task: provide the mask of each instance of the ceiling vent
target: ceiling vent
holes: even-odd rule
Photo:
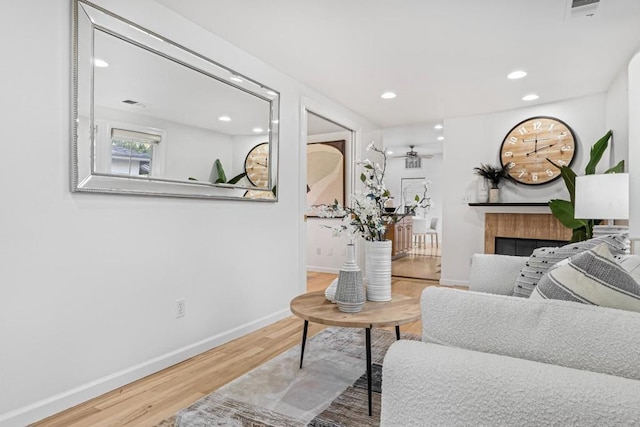
[[[586,17],[593,17],[595,14],[601,0],[567,0],[567,10],[565,16],[565,20],[570,19]]]
[[[144,104],[134,100],[126,99],[128,100],[123,100],[122,102],[138,108],[144,108],[148,107]]]

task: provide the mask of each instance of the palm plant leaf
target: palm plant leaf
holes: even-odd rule
[[[607,148],[608,142],[612,135],[612,131],[610,130],[592,146],[590,153],[590,159],[588,163],[585,168],[585,175],[595,174],[596,166],[598,164]]]

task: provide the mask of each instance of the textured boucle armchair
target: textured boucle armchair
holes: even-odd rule
[[[393,344],[386,355],[383,366],[381,426],[521,426],[560,425],[621,426],[640,425],[640,313],[554,300],[536,300],[479,292],[485,290],[510,295],[516,275],[527,258],[483,255],[474,256],[470,291],[433,287],[425,289],[421,297],[423,330],[423,342],[401,341]]]

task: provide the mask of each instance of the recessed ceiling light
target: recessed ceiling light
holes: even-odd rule
[[[389,150],[385,153],[388,155],[392,155],[393,153],[393,151]]]
[[[109,66],[109,64],[105,61],[101,59],[97,58],[94,59],[94,64],[96,67],[105,68]]]
[[[441,124],[436,124],[434,127],[434,129],[438,130],[443,129],[443,125]]]
[[[508,74],[507,77],[509,79],[519,79],[525,77],[527,74],[527,72],[521,70],[517,70]]]
[[[524,101],[532,101],[537,99],[540,97],[536,94],[532,94],[534,93],[523,96],[522,99]]]
[[[255,133],[260,133],[264,131],[262,128],[256,127],[255,129],[254,127],[252,131]]]
[[[436,139],[439,141],[443,141],[444,139],[444,137],[442,136],[438,136]]]
[[[228,116],[220,116],[219,118],[218,116],[218,120],[226,122],[231,121],[231,118]]]
[[[232,75],[229,79],[235,82],[240,83],[244,81],[243,79],[236,75]]]
[[[385,92],[380,96],[384,99],[392,99],[396,97],[397,96],[396,93],[389,91]]]

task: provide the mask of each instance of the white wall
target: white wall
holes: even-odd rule
[[[304,231],[302,204],[304,192],[300,121],[301,99],[309,99],[348,118],[364,136],[376,129],[344,108],[307,89],[295,81],[150,0],[100,0],[116,12],[251,77],[281,92],[279,203],[265,203],[70,193],[70,2],[25,0],[4,8],[0,18],[0,30],[5,66],[0,72],[4,84],[0,101],[4,141],[0,164],[1,211],[0,232],[0,279],[3,303],[0,324],[0,426],[22,426],[158,370],[290,314],[288,301],[304,288]],[[175,300],[186,298],[186,317],[175,319]],[[139,237],[139,247],[121,247],[120,241],[134,234]]]
[[[609,166],[613,166],[621,160],[629,158],[629,80],[627,68],[625,67],[620,72],[610,87],[606,95],[605,114],[605,121],[607,129],[613,130],[613,135],[610,148],[612,153]],[[628,164],[625,164],[625,171],[628,171]]]
[[[629,94],[628,101],[629,115],[629,162],[628,169],[630,176],[630,218],[629,222],[630,232],[630,238],[636,241],[634,245],[635,253],[639,253],[640,249],[637,241],[640,240],[640,197],[636,196],[640,194],[640,53],[637,53],[630,62],[628,69],[628,74]]]
[[[515,124],[531,116],[542,115],[554,116],[566,122],[575,132],[580,143],[573,169],[582,172],[589,158],[590,147],[609,130],[605,121],[605,93],[571,100],[485,115],[449,119],[444,121],[445,137],[443,168],[443,180],[446,184],[447,190],[443,197],[443,235],[441,284],[468,284],[470,256],[474,253],[484,251],[484,213],[500,211],[527,212],[549,212],[547,207],[482,208],[469,206],[461,201],[463,194],[477,194],[477,179],[472,170],[481,163],[499,164],[498,152],[504,136]],[[552,198],[569,198],[562,179],[551,184],[534,187],[507,183],[501,185],[501,201],[526,202],[546,202]],[[609,163],[608,157],[602,159],[599,170],[606,168]]]

